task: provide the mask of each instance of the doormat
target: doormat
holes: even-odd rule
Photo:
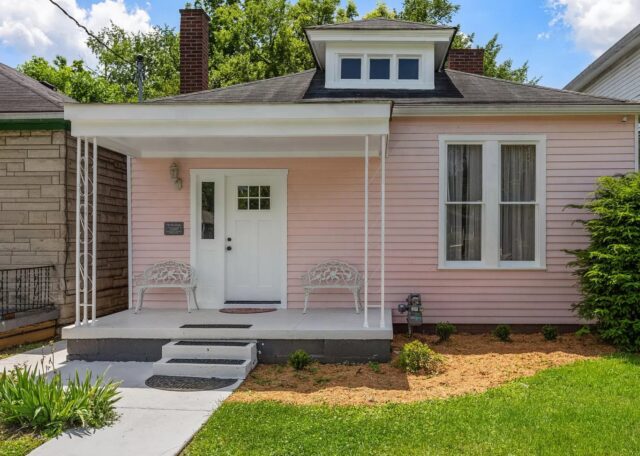
[[[222,313],[233,314],[249,314],[262,313],[273,312],[277,310],[273,308],[232,308],[228,309],[222,309],[218,310]]]
[[[233,385],[238,379],[205,378],[194,377],[174,376],[153,375],[145,381],[145,385],[151,388],[170,391],[203,391],[220,389]]]
[[[250,324],[185,324],[179,327],[185,329],[248,329],[253,326]]]

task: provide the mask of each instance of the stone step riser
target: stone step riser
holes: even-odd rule
[[[153,364],[153,375],[175,376],[198,377],[208,378],[212,377],[230,379],[244,379],[256,365],[256,361],[246,360],[242,365],[218,364],[175,363],[169,363],[167,357]]]
[[[257,359],[256,343],[250,343],[244,346],[208,345],[178,345],[174,342],[162,346],[162,358],[178,358],[201,359]]]

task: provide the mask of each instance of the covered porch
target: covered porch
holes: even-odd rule
[[[117,105],[67,105],[64,116],[72,122],[72,134],[78,137],[78,191],[76,243],[77,281],[76,324],[63,330],[64,339],[89,342],[110,339],[163,340],[179,338],[245,338],[263,340],[386,340],[387,347],[392,336],[390,311],[385,307],[385,168],[391,106],[388,102],[356,103],[302,103],[290,105],[161,104]],[[95,285],[98,276],[92,259],[100,255],[94,235],[100,209],[94,200],[97,143],[128,155],[130,164],[156,172],[145,177],[152,184],[172,180],[172,187],[154,187],[140,200],[132,202],[130,185],[130,309],[134,304],[135,286],[131,278],[156,257],[180,259],[197,267],[199,310],[188,315],[185,306],[168,293],[158,306],[152,303],[137,315],[130,311],[96,319]],[[238,235],[224,218],[230,219],[228,207],[239,203],[234,192],[247,183],[257,186],[266,175],[274,178],[266,181],[274,195],[282,188],[282,220],[276,237],[270,236],[267,244],[283,239],[276,261],[266,261],[266,269],[278,270],[277,297],[250,296],[250,301],[276,303],[277,312],[234,316],[217,311],[227,305],[244,301],[233,293],[229,255],[237,255]],[[312,245],[324,258],[345,259],[356,266],[363,276],[362,313],[355,313],[352,300],[333,294],[313,299],[308,315],[303,315],[299,274],[321,258],[309,257],[299,245]],[[316,177],[315,190],[322,184],[330,198],[319,204],[325,207],[335,205],[341,215],[332,221],[336,229],[328,228],[321,213],[305,218],[303,206],[312,200],[299,200],[295,209],[287,208],[287,199],[305,192],[304,183]],[[217,233],[205,241],[203,200],[206,182],[215,184],[215,220],[208,229]],[[341,242],[328,248],[314,246],[314,239],[333,239],[341,229],[346,233]],[[188,324],[231,325],[242,320],[249,328],[181,328]],[[168,235],[165,222],[174,222],[182,217],[180,237]],[[339,190],[350,200],[350,207],[343,207]],[[265,260],[259,252],[247,266]],[[148,216],[151,206],[167,211]],[[372,203],[370,195],[373,182],[377,200]],[[335,181],[342,171],[349,180]],[[271,212],[275,213],[276,198],[271,198]],[[139,243],[140,233],[153,233]],[[374,220],[374,240],[369,235]],[[243,271],[242,262],[232,270]],[[174,160],[183,170],[173,169]],[[339,220],[346,214],[349,224]],[[320,163],[333,163],[330,169]]]

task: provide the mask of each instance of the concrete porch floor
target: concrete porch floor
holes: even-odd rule
[[[363,327],[364,317],[362,313],[356,314],[353,309],[341,308],[309,309],[308,314],[303,314],[301,309],[279,309],[273,312],[250,314],[233,314],[221,313],[218,309],[199,310],[189,313],[183,309],[150,309],[146,308],[135,314],[131,309],[100,318],[93,325],[76,327],[68,326],[62,329],[62,339],[69,339],[243,339],[310,339],[339,340],[368,340],[393,339],[391,309],[386,309],[384,329],[379,326],[380,314],[378,309],[369,309],[369,328]],[[185,324],[252,325],[248,328],[181,328]]]

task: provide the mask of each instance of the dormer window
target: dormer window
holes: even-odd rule
[[[398,58],[398,80],[419,80],[419,58],[403,57]]]
[[[391,76],[390,73],[391,64],[390,63],[390,58],[378,57],[373,57],[369,59],[369,80],[389,80]]]
[[[362,74],[361,70],[362,64],[362,59],[358,57],[342,57],[341,60],[340,78],[344,80],[358,80],[362,78]]]

